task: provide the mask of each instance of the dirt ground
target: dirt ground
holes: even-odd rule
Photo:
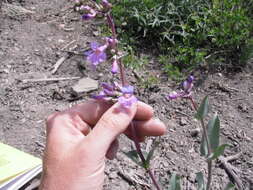
[[[74,97],[71,88],[78,80],[68,80],[45,82],[30,82],[25,79],[88,77],[101,81],[109,79],[103,66],[94,74],[86,64],[83,57],[78,55],[69,57],[53,75],[52,70],[57,60],[67,55],[66,51],[76,46],[79,51],[89,42],[95,40],[97,34],[96,25],[82,22],[79,15],[73,11],[71,1],[63,0],[42,0],[38,1],[26,0],[20,2],[23,7],[31,12],[14,16],[2,10],[0,14],[0,120],[0,141],[41,158],[45,145],[45,118],[51,113],[65,109],[84,100],[78,97]],[[241,153],[239,158],[231,162],[243,183],[245,190],[253,190],[253,72],[252,60],[248,67],[244,68],[239,72],[232,72],[210,73],[203,69],[194,73],[197,79],[195,89],[196,100],[200,101],[206,94],[210,94],[210,101],[212,105],[212,113],[218,112],[221,120],[221,134],[222,142],[230,144],[224,155],[228,156]],[[168,187],[169,179],[172,173],[178,173],[182,178],[183,190],[195,190],[195,173],[206,170],[205,161],[200,157],[198,152],[201,138],[200,134],[193,135],[196,128],[200,127],[197,121],[193,119],[193,110],[188,101],[167,101],[164,96],[176,88],[178,84],[167,80],[155,64],[148,67],[148,71],[160,79],[159,85],[153,85],[149,88],[139,88],[137,94],[139,98],[153,106],[157,116],[167,124],[167,134],[160,138],[161,143],[155,154],[152,164],[156,177],[164,187]],[[143,170],[139,168],[119,151],[117,159],[108,162],[106,173],[107,177],[104,190],[153,189],[150,180]],[[212,190],[218,190],[223,189],[228,181],[228,177],[218,163],[215,166],[213,185]],[[131,142],[124,137],[120,137],[121,149],[127,151],[132,147]],[[153,142],[153,138],[148,138],[143,145],[143,149],[149,150]],[[130,81],[136,83],[135,75],[129,75]],[[146,78],[142,71],[134,71],[140,76]],[[88,93],[83,96],[85,100],[91,97]]]

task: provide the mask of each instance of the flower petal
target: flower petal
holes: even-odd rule
[[[124,94],[133,94],[134,92],[134,87],[129,85],[130,86],[124,86],[121,88],[121,92]]]
[[[96,42],[91,42],[90,45],[91,48],[94,52],[100,45],[100,44]]]
[[[121,96],[118,98],[118,103],[119,101],[120,105],[126,108],[132,107],[131,106],[131,105],[137,102],[137,98],[136,97],[132,95],[132,96],[129,97]]]

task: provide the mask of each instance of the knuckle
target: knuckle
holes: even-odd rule
[[[58,113],[56,112],[57,113],[50,114],[46,119],[46,123],[47,125],[51,123],[54,119]]]
[[[52,114],[47,117],[46,121],[46,125],[48,132],[54,125],[55,121],[59,118],[60,114],[59,112],[56,112]]]

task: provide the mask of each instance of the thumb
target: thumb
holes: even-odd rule
[[[111,144],[117,137],[119,135],[126,130],[128,126],[133,119],[136,113],[137,108],[137,104],[136,103],[131,105],[132,106],[128,108],[124,108],[118,103],[116,103],[109,109],[104,113],[93,129],[89,134],[86,139],[87,140],[89,141],[90,146],[96,150],[101,150],[105,151],[102,153],[106,154],[106,153],[109,148]]]

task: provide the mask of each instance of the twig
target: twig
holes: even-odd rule
[[[18,17],[26,15],[34,14],[36,12],[28,10],[20,6],[15,5],[7,3],[3,3],[2,5],[2,9],[3,13],[9,16],[9,17],[17,19]]]
[[[61,51],[65,50],[66,49],[71,45],[77,41],[75,40],[72,41],[62,48]]]
[[[36,79],[26,79],[22,80],[23,83],[34,82],[49,82],[58,81],[69,80],[73,80],[80,79],[80,77],[63,77],[61,78],[50,78]]]
[[[56,63],[54,66],[54,69],[50,72],[53,74],[55,74],[59,68],[64,62],[66,60],[72,56],[73,56],[73,54],[68,52],[64,55],[66,56],[61,57]],[[64,47],[60,50],[62,50],[66,49],[68,47],[72,44],[76,42],[76,40],[74,40],[72,41]],[[70,51],[74,51],[72,50],[76,49],[77,46],[73,46],[75,47],[70,48]]]
[[[227,162],[233,161],[238,159],[242,154],[242,152],[240,152],[236,154],[231,156],[226,157]]]
[[[119,169],[118,174],[119,176],[129,184],[132,185],[140,184],[138,185],[144,186],[150,188],[150,185],[142,181],[135,179],[129,175],[120,170]],[[138,175],[139,177],[141,176],[139,175]]]
[[[227,162],[230,160],[227,160],[233,158],[231,157],[225,158],[224,156],[220,156],[218,159],[220,162],[222,167],[225,171],[229,177],[232,182],[236,184],[236,185],[239,190],[243,190],[244,189],[242,181],[240,180],[236,173],[236,169],[229,163]],[[235,155],[234,158],[237,158],[238,156],[239,155]]]
[[[183,112],[176,110],[175,112],[185,116],[189,117],[191,116]]]
[[[54,66],[54,69],[50,72],[53,74],[55,74],[59,68],[64,62],[66,60],[72,55],[68,54],[64,56],[59,59]]]
[[[129,184],[132,185],[136,183],[129,175],[127,175],[121,171],[118,171],[118,175]]]

